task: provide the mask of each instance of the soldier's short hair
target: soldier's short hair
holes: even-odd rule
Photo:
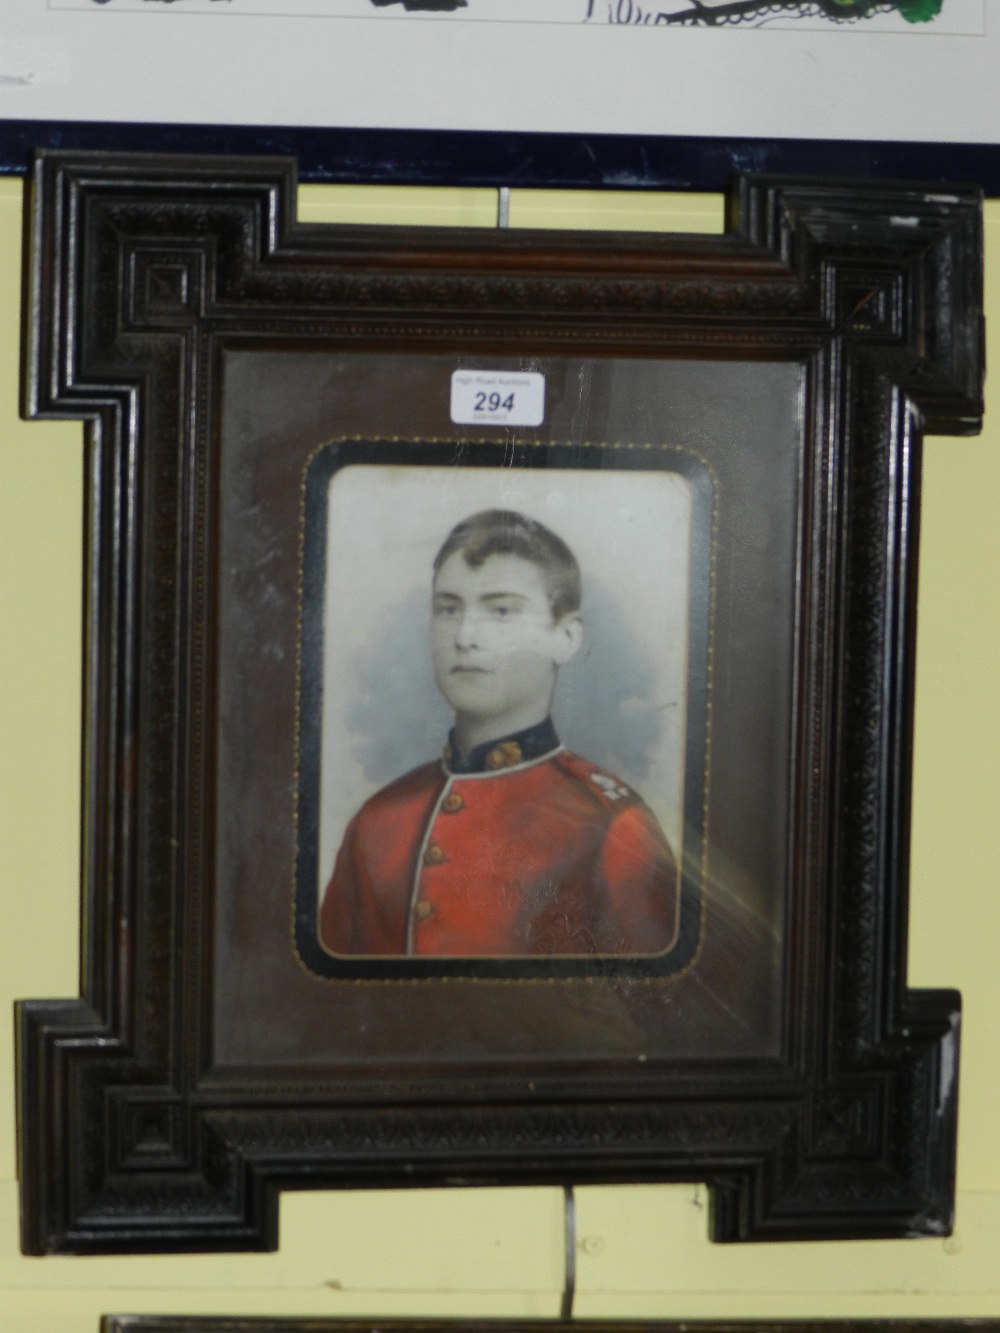
[[[470,567],[477,568],[493,555],[514,555],[536,566],[543,578],[553,619],[557,620],[580,607],[582,591],[579,565],[572,551],[562,539],[541,523],[513,510],[491,509],[478,512],[458,523],[447,536],[435,558],[433,567],[435,576],[453,553],[460,552]]]

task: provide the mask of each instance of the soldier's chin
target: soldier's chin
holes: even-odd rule
[[[449,676],[444,683],[442,691],[449,705],[458,713],[475,715],[492,714],[496,706],[496,693],[488,677],[471,676]]]

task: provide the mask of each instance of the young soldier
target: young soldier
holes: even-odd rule
[[[559,669],[575,655],[582,641],[580,571],[565,542],[542,525],[513,511],[488,510],[466,519],[451,531],[433,563],[432,650],[436,683],[455,714],[443,759],[417,768],[373,795],[353,818],[345,834],[321,908],[320,937],[325,948],[335,954],[387,956],[651,955],[670,949],[676,936],[679,884],[676,864],[654,815],[627,785],[561,746],[549,715]]]

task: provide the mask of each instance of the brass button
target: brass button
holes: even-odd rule
[[[440,864],[445,861],[446,857],[442,848],[436,844],[432,844],[427,847],[423,858],[425,865],[431,866]]]
[[[441,809],[446,813],[455,813],[461,810],[465,804],[461,795],[453,791],[448,794],[442,802]]]
[[[425,900],[421,900],[416,903],[414,907],[414,914],[417,919],[422,921],[427,919],[432,913],[434,909],[431,903]]]

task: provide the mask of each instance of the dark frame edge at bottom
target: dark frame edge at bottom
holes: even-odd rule
[[[492,1317],[406,1318],[395,1317],[385,1320],[319,1317],[264,1317],[109,1315],[102,1318],[100,1333],[460,1333],[498,1333],[505,1329],[515,1333],[548,1333],[559,1322],[553,1319]],[[871,1319],[641,1320],[588,1319],[571,1321],[592,1333],[998,1333],[1000,1318],[882,1318]]]

